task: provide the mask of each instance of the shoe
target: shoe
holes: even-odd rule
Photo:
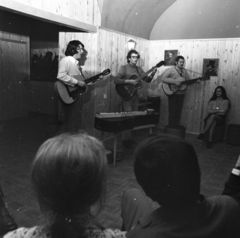
[[[122,144],[125,148],[131,149],[133,146],[133,145],[130,140],[124,140],[123,139]]]
[[[9,232],[10,231],[17,229],[18,227],[14,220],[8,211],[5,207],[1,207],[3,208],[0,208],[0,234],[1,236]]]
[[[208,148],[212,148],[212,143],[213,142],[209,141],[208,140],[206,148],[207,147]]]
[[[197,138],[197,139],[202,140],[203,140],[204,136],[204,134],[200,133]]]

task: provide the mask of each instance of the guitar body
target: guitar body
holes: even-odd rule
[[[91,85],[98,82],[102,79],[101,76],[105,76],[109,74],[111,72],[110,69],[107,69],[103,71],[103,72],[92,77],[84,80],[85,84],[85,86],[76,86],[78,85],[72,86],[74,87],[65,84],[61,81],[56,81],[54,87],[57,94],[61,101],[66,104],[70,104],[74,103],[77,99],[77,98],[83,94],[87,91],[87,85]],[[82,76],[72,76],[75,78],[79,80],[79,79],[83,79]]]
[[[55,90],[60,99],[66,104],[71,104],[76,101],[78,97],[87,91],[87,86],[82,87],[76,86],[73,87],[65,84],[60,81],[56,81],[55,84]]]
[[[181,85],[178,86],[174,84],[170,84],[162,83],[162,87],[165,94],[169,96],[176,93],[177,91],[181,91],[186,89],[186,85],[181,84]]]
[[[143,87],[142,79],[146,76],[153,71],[153,69],[160,67],[166,63],[163,61],[162,61],[157,64],[157,65],[153,67],[149,70],[143,74],[139,77],[138,75],[131,75],[129,79],[134,80],[136,80],[137,84],[133,85],[134,84],[116,84],[115,88],[118,94],[123,100],[127,100],[131,98],[134,95],[135,91]]]
[[[116,86],[115,88],[118,94],[122,99],[127,100],[129,99],[134,95],[135,91],[143,87],[143,84],[141,80],[135,85],[129,84],[116,84]],[[131,79],[135,80],[139,78],[139,76],[135,75],[131,75],[129,79]]]
[[[202,81],[209,80],[210,78],[209,76],[203,75],[205,76],[189,80],[184,81],[179,85],[178,86],[174,84],[170,84],[164,83],[162,81],[162,88],[165,94],[168,96],[175,94],[178,90],[179,91],[186,89],[187,85],[190,85],[198,81]]]

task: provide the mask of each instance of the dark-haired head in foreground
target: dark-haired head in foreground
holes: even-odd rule
[[[147,195],[162,206],[168,207],[177,206],[190,205],[196,202],[199,196],[200,190],[200,170],[196,153],[192,145],[184,140],[173,136],[161,135],[152,135],[141,142],[135,150],[135,158],[134,171],[137,180]]]

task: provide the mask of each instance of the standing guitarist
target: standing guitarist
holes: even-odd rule
[[[185,60],[183,56],[177,56],[175,60],[175,66],[170,68],[165,71],[162,77],[162,78],[163,83],[169,84],[173,84],[177,86],[179,86],[182,82],[186,80],[190,80],[190,78],[187,72],[183,67],[185,62]],[[176,93],[169,96],[168,97],[168,103],[169,113],[168,122],[170,127],[174,127],[178,126],[180,122],[181,114],[184,98],[184,96],[186,91],[186,87],[184,90],[180,90],[176,92]]]
[[[129,79],[132,75],[136,75],[140,76],[144,74],[144,72],[142,68],[137,66],[137,62],[140,57],[139,53],[135,50],[130,50],[127,55],[127,62],[128,64],[121,67],[119,71],[116,75],[114,81],[115,84],[130,84],[135,85],[139,82],[133,79]],[[122,99],[123,110],[126,112],[133,111],[137,111],[138,109],[138,91],[136,90],[131,98],[127,99]],[[135,142],[131,137],[131,131],[124,131],[122,134],[122,141],[123,145],[127,148],[131,148],[135,143]],[[152,72],[150,76],[146,76],[142,79],[147,83],[151,82],[157,70],[155,67]]]
[[[76,85],[81,86],[81,87],[85,85],[84,78],[82,77],[81,68],[80,68],[78,59],[80,59],[82,54],[84,53],[84,46],[81,42],[77,40],[73,40],[68,43],[67,48],[65,52],[66,57],[65,57],[60,61],[59,66],[57,78],[67,85],[72,86],[72,87]],[[78,110],[79,102],[78,104],[79,99],[77,99],[74,103],[70,104],[66,104],[62,103],[65,113],[65,118],[63,124],[60,128],[57,133],[58,134],[66,132],[72,132],[77,131],[77,123],[78,117],[77,119]]]

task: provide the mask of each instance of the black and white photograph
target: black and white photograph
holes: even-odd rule
[[[175,65],[175,60],[177,56],[178,52],[178,50],[165,50],[164,55],[165,66],[168,66]]]
[[[0,0],[0,238],[216,238],[240,238],[240,22],[240,0]]]
[[[219,64],[219,59],[203,59],[203,75],[206,76],[218,76]]]

